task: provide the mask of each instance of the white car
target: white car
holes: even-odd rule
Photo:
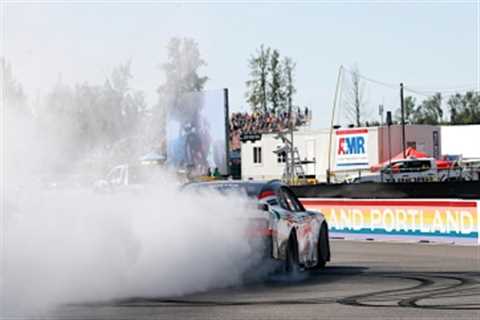
[[[302,204],[288,186],[278,180],[268,182],[248,181],[220,181],[193,183],[184,186],[182,190],[196,192],[215,191],[225,194],[234,194],[243,193],[258,205],[260,218],[256,216],[252,218],[252,224],[247,238],[263,238],[267,244],[265,253],[272,259],[284,262],[285,272],[292,272],[303,269],[322,269],[330,259],[330,246],[328,234],[328,225],[323,213],[306,210]]]

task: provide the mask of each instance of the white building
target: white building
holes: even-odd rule
[[[441,147],[443,155],[455,155],[460,156],[465,159],[472,158],[480,158],[480,144],[475,139],[480,136],[480,125],[457,125],[453,126],[441,126],[441,132],[442,138],[441,143]]]
[[[328,167],[338,177],[366,171],[372,166],[385,161],[389,159],[389,152],[392,157],[402,152],[402,130],[400,125],[392,125],[390,129],[391,144],[388,143],[388,127],[377,127],[342,129],[335,130],[302,128],[294,133],[294,144],[297,148],[302,160],[315,162],[304,165],[305,173],[311,176],[315,176],[318,181],[326,181]],[[285,155],[273,153],[284,144],[279,139],[275,139],[276,134],[263,134],[260,140],[253,142],[243,142],[241,146],[241,161],[242,179],[266,180],[281,178],[285,167]],[[441,131],[439,126],[417,125],[406,125],[406,145],[439,158],[441,154]]]

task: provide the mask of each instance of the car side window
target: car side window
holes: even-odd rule
[[[278,191],[278,199],[281,207],[286,210],[292,211],[292,207],[291,209],[290,204],[287,200],[287,198],[285,193],[282,188],[279,193]]]
[[[304,211],[304,209],[303,207],[291,190],[283,186],[281,194],[283,194],[285,198],[285,199],[289,206],[291,211],[298,212]]]

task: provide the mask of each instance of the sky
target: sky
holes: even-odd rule
[[[231,111],[249,111],[245,99],[245,83],[249,78],[248,59],[262,44],[278,49],[281,55],[291,57],[296,63],[295,83],[297,90],[294,103],[302,106],[307,105],[313,112],[313,126],[320,128],[329,126],[338,69],[341,64],[349,68],[356,64],[363,75],[393,85],[403,82],[410,88],[424,92],[439,91],[452,92],[452,88],[480,88],[479,71],[479,1],[464,1],[434,2],[430,1],[376,2],[270,2],[258,3],[190,2],[176,3],[154,2],[91,2],[61,3],[44,1],[40,3],[4,2],[2,6],[2,38],[0,56],[4,56],[12,65],[16,79],[22,84],[31,101],[46,94],[59,81],[69,85],[81,82],[102,84],[115,66],[132,60],[132,87],[144,91],[149,105],[156,102],[156,89],[164,79],[159,65],[167,60],[166,45],[171,37],[192,37],[198,42],[201,54],[208,64],[199,71],[210,78],[205,89],[228,88]],[[367,116],[373,117],[378,104],[383,103],[387,110],[395,110],[399,103],[399,90],[366,82],[364,92]]]

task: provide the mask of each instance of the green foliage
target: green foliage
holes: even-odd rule
[[[276,111],[285,110],[285,101],[283,87],[284,87],[283,83],[284,81],[283,76],[283,72],[280,60],[280,56],[278,50],[274,49],[272,53],[268,70],[271,76],[271,80],[269,84],[269,94],[268,98],[271,104],[271,111],[275,112]]]
[[[415,123],[416,121],[416,100],[415,98],[411,96],[407,96],[404,100],[404,105],[405,121],[408,123]],[[400,116],[400,121],[401,119],[401,114]]]
[[[142,92],[131,89],[130,84],[131,74],[129,61],[114,68],[109,78],[105,80],[104,85],[91,85],[87,83],[76,84],[73,88],[58,82],[55,86],[47,95],[42,106],[38,110],[38,122],[44,130],[55,136],[61,136],[59,143],[64,151],[73,158],[79,157],[80,155],[98,148],[110,148],[126,137],[137,134],[137,130],[146,114],[146,103]]]
[[[457,93],[449,97],[446,104],[450,115],[449,121],[444,121],[444,110],[442,107],[442,96],[440,92],[422,101],[421,105],[416,105],[416,101],[414,97],[410,96],[405,97],[404,103],[406,123],[413,124],[428,124],[435,125],[444,123],[453,125],[458,124],[476,124],[480,123],[480,93],[470,91],[463,94]],[[401,121],[400,107],[396,112],[395,120],[399,122]]]
[[[435,95],[424,100],[418,107],[416,111],[416,117],[415,122],[419,124],[425,124],[436,125],[441,123],[443,118],[442,101],[442,97],[440,93],[436,93]]]
[[[272,50],[261,45],[259,50],[257,50],[256,55],[251,56],[248,62],[250,73],[250,79],[246,81],[247,91],[245,97],[253,112],[259,112],[264,113],[268,112],[277,113],[287,111],[289,105],[293,105],[293,96],[296,91],[293,83],[294,79],[293,74],[295,66],[291,58],[286,58],[282,61],[280,54],[276,49]]]
[[[199,68],[207,64],[201,57],[197,42],[190,38],[172,38],[168,44],[168,61],[161,66],[165,74],[165,82],[158,88],[159,98],[159,102],[160,114],[166,111],[179,118],[184,112],[183,108],[185,104],[181,103],[182,96],[190,92],[197,92],[203,90],[205,84],[208,80],[208,76],[199,76]]]
[[[268,73],[271,50],[270,48],[266,48],[261,44],[256,56],[251,56],[249,60],[250,75],[251,79],[246,82],[247,88],[246,98],[251,107],[253,112],[267,112],[268,110]]]
[[[418,123],[418,115],[416,102],[416,98],[411,96],[406,96],[404,99],[405,122],[408,124],[414,124]],[[401,123],[401,110],[402,109],[398,108],[395,113],[395,121],[399,123]]]
[[[208,79],[208,77],[199,75],[197,70],[201,67],[206,65],[206,63],[201,57],[197,42],[190,38],[185,38],[181,39],[177,38],[172,38],[167,46],[168,52],[168,61],[162,65],[162,69],[165,71],[166,81],[159,89],[161,91],[179,92],[181,93],[199,91],[203,90],[204,86]]]
[[[22,86],[14,77],[12,67],[4,58],[0,58],[0,62],[1,72],[3,76],[0,79],[0,84],[2,89],[4,93],[4,103],[6,107],[10,111],[21,113],[26,113],[30,112],[27,105],[27,99]]]
[[[296,64],[295,64],[291,58],[287,57],[285,57],[283,61],[283,67],[284,79],[285,91],[286,107],[289,108],[293,107],[293,96],[296,92],[296,90],[294,84],[294,72]]]
[[[462,95],[458,93],[450,97],[447,103],[450,113],[450,124],[476,124],[480,123],[480,94],[477,92],[473,92],[469,91]]]

